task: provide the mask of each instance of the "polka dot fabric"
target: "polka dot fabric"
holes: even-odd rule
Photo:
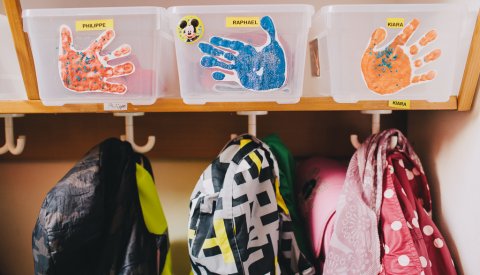
[[[390,153],[387,157],[387,163],[384,175],[382,204],[380,216],[380,237],[382,244],[382,274],[419,274],[432,275],[437,274],[446,275],[457,274],[454,267],[450,254],[443,237],[431,218],[431,199],[427,181],[420,164],[417,158],[409,158],[407,154],[398,150]]]

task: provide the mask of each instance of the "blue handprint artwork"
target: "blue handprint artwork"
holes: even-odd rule
[[[218,68],[219,70],[212,73],[212,77],[218,81],[232,81],[237,83],[247,89],[255,91],[265,91],[277,89],[281,87],[285,84],[287,72],[287,66],[285,52],[277,38],[275,28],[273,21],[269,16],[261,17],[260,24],[267,35],[267,40],[265,45],[256,47],[238,40],[232,40],[216,36],[211,37],[210,43],[199,43],[199,49],[206,54],[202,58],[200,63],[203,67],[210,68]]]

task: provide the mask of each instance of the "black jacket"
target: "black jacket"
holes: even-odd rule
[[[136,183],[136,163],[141,162],[151,175],[151,167],[149,161],[143,156],[134,152],[129,143],[110,138],[94,148],[66,174],[46,196],[33,232],[32,240],[35,274],[160,274],[168,249],[168,235],[155,235],[148,232],[143,219]],[[162,256],[157,261],[157,251]]]

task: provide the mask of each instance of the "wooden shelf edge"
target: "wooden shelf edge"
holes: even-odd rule
[[[32,100],[38,100],[39,96],[36,75],[33,58],[30,45],[27,34],[23,30],[22,10],[20,0],[3,0],[3,3],[8,20],[17,54],[17,56],[21,70],[23,80],[28,98]]]
[[[230,103],[208,103],[204,105],[190,105],[184,104],[182,100],[178,98],[170,98],[158,99],[154,105],[140,106],[128,105],[128,110],[122,112],[224,112],[247,111],[263,110],[268,111],[343,111],[366,110],[403,110],[388,107],[388,101],[366,101],[355,103],[337,103],[330,97],[325,97],[315,98],[302,98],[298,104],[280,104],[269,102],[252,102],[244,103],[240,102]],[[104,111],[104,104],[72,104],[61,106],[44,106],[40,100],[28,100],[26,101],[0,101],[0,113],[6,114],[13,113],[31,114],[56,113],[113,113],[113,111]],[[446,102],[433,103],[425,101],[411,101],[411,106],[410,110],[457,110],[457,97],[453,96]]]
[[[480,66],[478,65],[480,62],[480,13],[478,13],[475,27],[471,42],[470,48],[466,64],[458,98],[458,111],[470,111],[475,95],[480,74]]]

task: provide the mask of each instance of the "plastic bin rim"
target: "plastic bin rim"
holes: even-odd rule
[[[431,4],[364,4],[352,5],[348,4],[340,5],[330,5],[324,6],[316,13],[323,12],[368,12],[373,13],[396,12],[410,12],[414,11],[427,12],[438,12],[438,10],[432,10],[432,8],[442,10],[449,10],[453,8],[467,7],[462,3],[435,3]]]
[[[185,13],[200,14],[226,14],[253,13],[278,13],[299,12],[303,12],[308,13],[312,16],[315,11],[314,7],[312,5],[304,4],[282,4],[270,5],[255,4],[251,5],[216,5],[182,6],[175,6],[167,8],[167,12],[174,14],[178,13],[181,14]]]
[[[144,6],[139,7],[137,6],[132,6],[130,7],[106,7],[84,8],[64,8],[42,9],[25,9],[22,13],[22,17],[27,18],[37,17],[68,16],[99,16],[106,15],[104,16],[127,15],[139,15],[137,14],[145,15],[150,14],[148,15],[162,14],[166,12],[166,9],[162,7]]]

